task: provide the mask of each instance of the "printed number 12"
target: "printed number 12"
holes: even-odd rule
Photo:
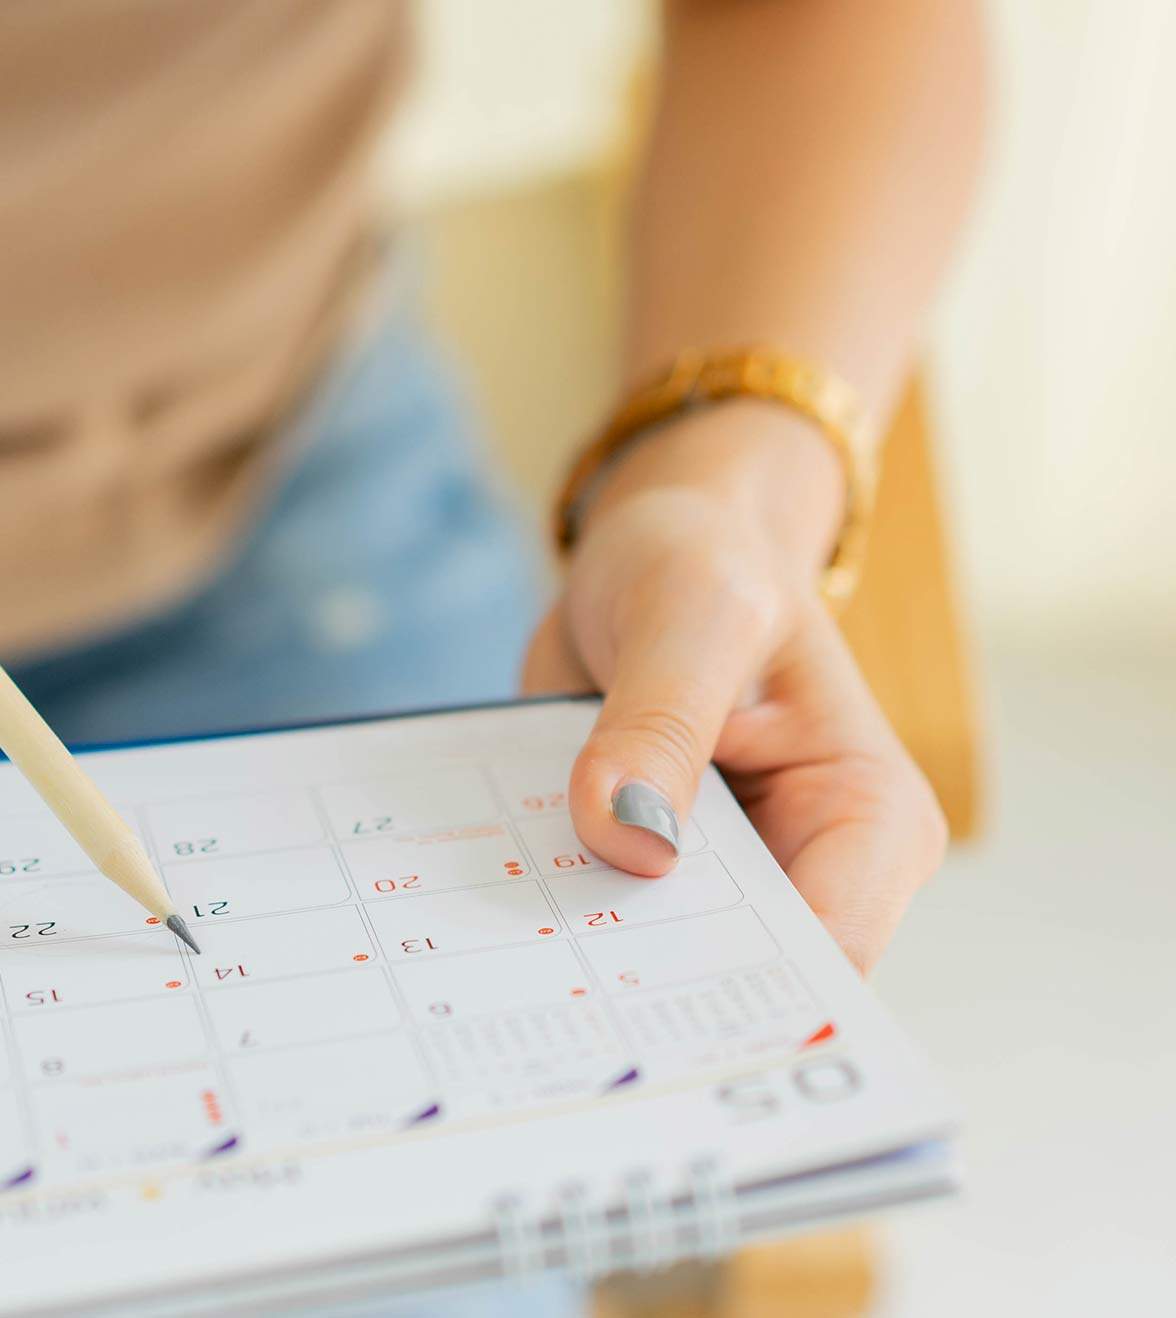
[[[588,926],[599,926],[610,922],[619,924],[623,922],[623,918],[614,910],[610,910],[606,912],[587,913],[584,917]]]

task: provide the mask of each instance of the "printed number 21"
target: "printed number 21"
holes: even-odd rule
[[[225,899],[212,902],[205,908],[195,904],[192,907],[194,915],[197,919],[228,913],[229,901]]]

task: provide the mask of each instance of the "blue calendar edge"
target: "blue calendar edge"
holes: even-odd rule
[[[506,698],[461,704],[436,706],[266,724],[125,740],[66,743],[71,753],[82,754],[209,741],[346,726],[515,707],[600,700],[600,693],[555,693],[529,697]],[[0,763],[10,762],[0,749]]]

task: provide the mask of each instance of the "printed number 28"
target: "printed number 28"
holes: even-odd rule
[[[216,851],[218,846],[218,840],[214,837],[206,837],[190,840],[178,840],[173,843],[174,853],[178,856],[189,856],[197,854],[206,854]]]

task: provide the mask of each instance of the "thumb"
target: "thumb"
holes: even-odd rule
[[[756,605],[742,592],[726,593],[718,599],[662,591],[659,595],[670,604],[632,612],[633,625],[622,630],[606,698],[594,728],[573,767],[569,797],[572,821],[580,838],[591,850],[616,867],[649,877],[666,873],[677,859],[682,821],[688,817],[702,773],[709,762],[727,716],[766,656],[770,611]]]
[[[593,680],[570,646],[558,605],[549,611],[538,625],[527,650],[520,676],[520,688],[525,695],[588,693],[596,690]]]

